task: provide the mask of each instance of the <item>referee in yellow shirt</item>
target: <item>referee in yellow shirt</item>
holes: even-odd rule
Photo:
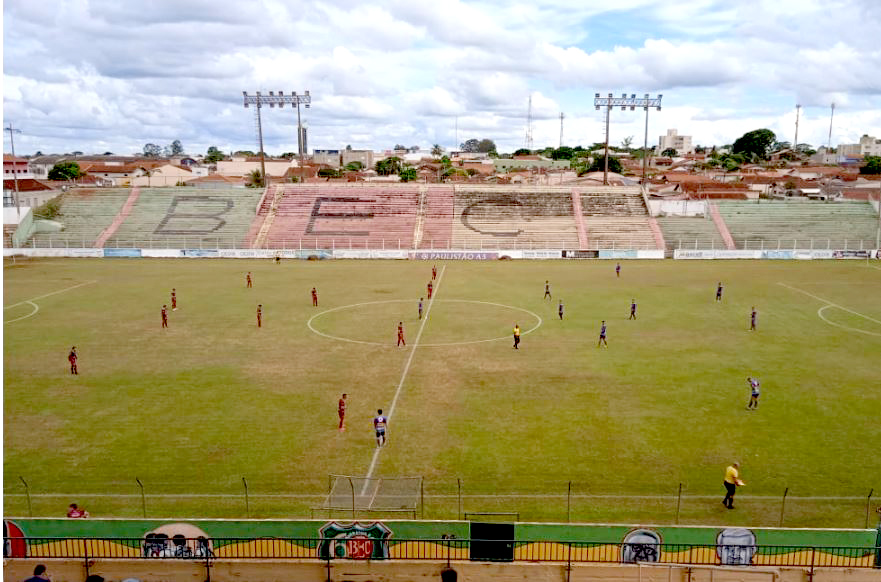
[[[515,349],[519,349],[519,347],[521,332],[519,325],[515,324],[513,331],[514,344],[513,347]]]
[[[739,464],[736,462],[726,468],[724,480],[723,482],[726,490],[726,495],[722,502],[728,509],[734,509],[733,500],[737,486],[741,486],[745,483],[739,479]]]

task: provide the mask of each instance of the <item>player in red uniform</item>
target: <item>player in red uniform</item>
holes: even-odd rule
[[[343,393],[338,403],[339,427],[339,431],[345,431],[344,421],[346,409],[346,404],[347,394]]]
[[[258,304],[257,311],[256,310],[257,326],[258,328],[262,327],[262,304]]]
[[[317,291],[315,287],[313,287],[311,291],[312,301],[313,306],[316,307],[318,306],[318,300]]]
[[[399,347],[402,345],[406,346],[404,335],[403,325],[402,322],[399,322],[397,330],[397,346]]]
[[[162,324],[162,328],[167,328],[168,326],[167,311],[167,306],[163,304],[161,311]]]
[[[173,288],[171,293],[171,297],[172,311],[176,311],[177,307],[176,289],[174,288]]]
[[[437,276],[437,272],[436,265],[433,265],[432,270],[432,280],[436,280]]]
[[[77,347],[73,346],[68,356],[68,358],[70,365],[70,370],[72,375],[78,375],[77,361],[78,357],[76,352],[76,348]]]
[[[432,297],[433,288],[433,285],[431,281],[427,284],[427,296],[430,301]]]
[[[251,272],[248,272],[246,276],[246,287],[248,288],[252,288],[252,281]]]

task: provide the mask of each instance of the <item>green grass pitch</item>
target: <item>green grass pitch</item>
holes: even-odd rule
[[[783,491],[789,488],[784,525],[863,527],[869,490],[881,495],[881,268],[864,262],[626,261],[617,279],[612,261],[440,262],[434,303],[424,295],[432,264],[423,262],[190,260],[48,259],[4,264],[4,514],[28,515],[21,475],[30,487],[34,516],[59,516],[75,500],[98,516],[141,516],[140,480],[144,485],[150,517],[245,517],[242,476],[247,479],[251,517],[307,517],[326,491],[329,473],[366,475],[375,451],[371,419],[379,407],[388,413],[397,392],[387,445],[376,458],[375,476],[422,475],[425,479],[424,518],[457,518],[460,480],[464,511],[519,512],[521,520],[673,523],[677,510],[676,492],[683,483],[680,523],[778,525]],[[723,468],[738,459],[745,482],[732,512],[721,506]],[[160,329],[160,308],[176,287],[180,309],[169,314],[169,329]],[[760,410],[747,411],[749,375],[761,379]],[[337,399],[348,392],[347,432],[337,431]],[[66,356],[71,345],[78,346],[80,375],[70,376]],[[512,350],[511,329],[516,322],[526,331],[519,351]],[[408,348],[395,348],[397,321],[404,321]],[[601,319],[608,324],[608,348],[596,348]],[[416,304],[422,296],[428,315],[421,333]],[[750,307],[758,308],[758,332],[748,332]],[[256,304],[263,303],[264,327],[256,329]],[[638,302],[638,320],[628,321],[630,299]],[[726,285],[722,303],[714,302],[716,282]],[[318,288],[320,307],[312,308],[309,290]],[[543,300],[544,280],[550,281],[553,300]],[[565,301],[565,320],[557,318],[557,299]],[[255,287],[245,288],[245,273],[251,270]]]

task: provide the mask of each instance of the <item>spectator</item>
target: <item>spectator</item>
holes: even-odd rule
[[[88,518],[89,514],[85,509],[79,508],[76,503],[71,503],[67,515],[68,518]]]
[[[49,580],[49,576],[46,572],[46,566],[42,564],[38,564],[34,569],[34,575],[31,577],[25,580],[25,582],[44,582]]]

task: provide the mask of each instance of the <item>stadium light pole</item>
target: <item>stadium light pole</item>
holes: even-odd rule
[[[17,212],[17,217],[20,218],[19,188],[15,164],[14,135],[16,133],[21,133],[21,130],[13,127],[12,122],[10,122],[3,130],[9,132],[11,144],[12,162],[12,170],[14,182],[14,199]]]
[[[288,95],[284,95],[283,91],[279,91],[277,95],[271,90],[268,95],[262,95],[259,91],[254,95],[250,95],[243,90],[244,107],[248,109],[249,105],[256,105],[256,119],[261,161],[261,170],[263,174],[264,186],[266,185],[265,156],[263,144],[262,127],[260,110],[265,103],[271,108],[277,106],[282,109],[285,104],[296,105],[297,109],[297,134],[299,162],[302,167],[304,142],[300,112],[300,104],[304,104],[307,109],[311,107],[311,96],[308,89],[300,96],[295,91]]]
[[[645,142],[644,146],[647,150],[648,118],[648,112],[650,107],[656,107],[659,112],[661,108],[662,95],[659,94],[656,98],[650,98],[647,93],[644,98],[637,98],[634,93],[628,98],[625,92],[620,98],[615,98],[612,93],[608,93],[608,97],[601,98],[599,93],[596,93],[594,103],[596,110],[600,110],[601,107],[606,107],[606,113],[605,152],[604,171],[604,177],[603,181],[604,185],[608,185],[609,130],[610,122],[610,113],[612,108],[620,106],[623,112],[629,107],[632,112],[637,107],[643,107],[646,112]],[[647,167],[646,162],[647,154],[644,150],[643,177],[643,184],[645,183]]]

